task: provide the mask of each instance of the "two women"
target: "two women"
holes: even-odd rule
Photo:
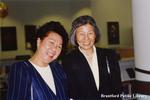
[[[69,98],[76,100],[102,100],[100,99],[108,100],[106,99],[113,100],[117,100],[121,98],[117,97],[108,97],[108,95],[117,95],[121,93],[121,78],[119,66],[116,53],[113,50],[95,47],[95,43],[99,41],[100,37],[100,33],[95,21],[91,16],[81,16],[73,21],[72,25],[71,34],[72,32],[71,38],[71,42],[76,48],[65,56],[62,60],[62,68],[57,62],[56,64],[55,60],[59,55],[64,47],[66,47],[67,39],[68,41],[66,30],[57,22],[50,22],[46,24],[39,28],[37,32],[37,48],[35,54],[29,60],[17,63],[11,66],[11,71],[9,77],[8,96],[8,100],[68,100],[67,92],[69,92]],[[62,69],[63,67],[67,75],[67,79],[65,75]],[[68,77],[68,83],[69,87],[67,87],[67,80]]]

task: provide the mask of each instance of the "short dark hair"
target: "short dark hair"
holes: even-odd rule
[[[88,15],[82,15],[84,16],[80,16],[77,18],[72,22],[71,35],[71,42],[73,45],[77,45],[76,38],[75,34],[77,34],[75,32],[77,28],[83,25],[88,24],[92,25],[94,27],[94,31],[96,35],[95,43],[97,43],[100,39],[100,31],[96,24],[96,22],[93,17],[92,17]]]
[[[56,21],[51,21],[49,22],[48,22],[38,28],[35,36],[35,40],[33,42],[35,43],[33,49],[33,51],[36,51],[37,48],[36,43],[37,45],[36,41],[37,43],[37,38],[40,38],[42,41],[46,36],[47,38],[48,32],[54,32],[58,34],[62,37],[63,43],[61,55],[62,54],[65,52],[66,52],[68,43],[69,38],[68,40],[68,34],[62,24],[61,26],[61,23]]]

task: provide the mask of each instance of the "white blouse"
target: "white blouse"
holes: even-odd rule
[[[39,73],[44,80],[50,88],[54,93],[55,95],[56,93],[56,88],[55,87],[53,75],[49,65],[46,67],[41,67],[36,65],[32,63],[31,63]]]
[[[85,57],[88,62],[89,65],[93,74],[98,91],[99,89],[99,70],[97,58],[96,48],[97,47],[93,46],[93,52],[94,50],[91,61],[88,60],[88,57],[83,50],[79,47],[79,49],[81,52]]]

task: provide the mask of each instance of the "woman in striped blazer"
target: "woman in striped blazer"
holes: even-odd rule
[[[58,22],[57,22],[52,21],[47,23],[42,26],[37,30],[36,39],[36,50],[33,56],[28,60],[16,63],[12,65],[10,70],[8,83],[8,87],[7,100],[67,100],[69,99],[67,95],[67,81],[66,76],[63,70],[61,65],[56,62],[55,59],[65,50],[68,40],[68,35],[66,31],[62,25]]]

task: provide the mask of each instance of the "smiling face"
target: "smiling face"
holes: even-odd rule
[[[37,49],[39,56],[42,61],[43,62],[47,64],[51,62],[57,58],[61,52],[62,48],[62,44],[63,40],[62,42],[62,37],[58,34],[54,32],[48,32],[47,35],[48,33],[47,37],[46,37],[42,40],[39,38],[38,37],[37,44]]]
[[[77,43],[82,50],[88,51],[93,49],[93,46],[95,42],[96,34],[95,34],[93,26],[90,25],[90,24],[87,24],[83,25],[77,28],[76,31],[76,39]]]

